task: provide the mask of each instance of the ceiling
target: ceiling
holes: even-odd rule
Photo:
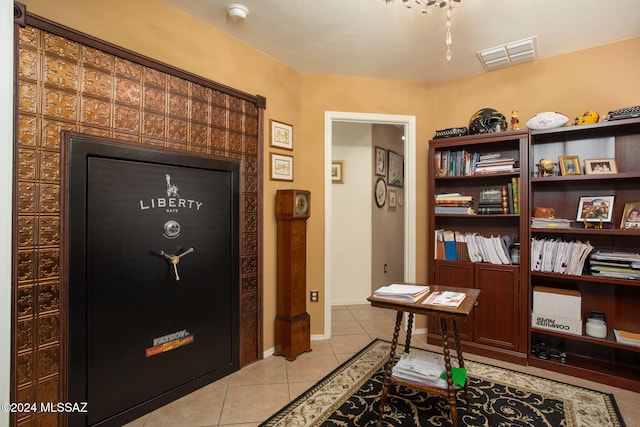
[[[365,77],[425,82],[440,82],[486,72],[477,56],[478,51],[536,36],[540,59],[640,36],[640,0],[463,0],[452,3],[452,60],[446,61],[446,9],[431,7],[432,13],[422,14],[419,4],[408,10],[402,0],[331,0],[162,0],[167,4],[212,26],[302,73]],[[226,10],[229,3],[241,3],[250,9],[246,20],[235,21],[227,16]]]

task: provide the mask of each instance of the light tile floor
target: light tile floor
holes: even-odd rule
[[[126,427],[205,427],[220,426],[255,427],[314,384],[374,339],[379,338],[391,340],[395,319],[395,312],[366,305],[334,306],[332,314],[332,339],[312,342],[312,351],[301,355],[292,363],[281,357],[271,356],[261,360],[129,423]],[[539,369],[510,364],[465,353],[467,358],[601,391],[614,394],[618,405],[627,426],[640,426],[640,394]],[[424,335],[413,335],[412,345],[438,351],[442,349],[428,345]]]

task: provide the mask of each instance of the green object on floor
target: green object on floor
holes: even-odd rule
[[[453,367],[451,368],[452,376],[452,380],[453,382],[461,387],[464,387],[466,381],[467,371],[466,369],[457,367]],[[446,371],[445,371],[441,374],[440,378],[442,379],[446,379]]]

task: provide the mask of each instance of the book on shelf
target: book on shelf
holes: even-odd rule
[[[464,233],[457,231],[439,229],[434,231],[434,259],[463,261],[474,262],[483,262],[495,264],[512,264],[508,249],[509,245],[507,241],[514,240],[508,236],[495,236],[487,237],[479,235],[475,233]]]
[[[513,195],[513,213],[515,214],[519,214],[520,212],[519,204],[520,200],[519,196],[520,190],[520,177],[512,177],[511,182],[512,186],[511,188]]]
[[[473,201],[473,197],[470,195],[464,195],[460,193],[440,193],[442,194],[437,194],[435,197],[436,202],[441,201]]]
[[[616,338],[617,342],[625,344],[636,347],[640,347],[640,333],[634,333],[627,331],[622,330],[614,329],[614,334]]]
[[[531,271],[554,273],[566,275],[582,275],[587,258],[593,249],[589,242],[575,241],[565,241],[561,239],[543,239],[531,238]]]
[[[446,291],[434,291],[422,302],[423,304],[436,305],[440,306],[456,308],[462,303],[466,296],[466,293],[462,292]]]
[[[531,228],[569,228],[571,225],[571,220],[560,218],[543,218],[531,217]]]
[[[472,215],[476,214],[474,208],[467,206],[437,206],[433,209],[435,214],[455,214]]]
[[[592,275],[597,276],[633,280],[640,280],[640,255],[635,253],[616,251],[598,251],[593,252],[589,259],[589,266]]]
[[[390,284],[392,285],[383,286],[374,291],[374,297],[409,303],[416,302],[426,294],[429,292],[430,286],[399,284]]]

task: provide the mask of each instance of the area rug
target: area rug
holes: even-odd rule
[[[560,427],[625,427],[613,395],[509,370],[470,360],[464,360],[468,373],[470,405],[471,410],[467,412],[463,389],[457,392],[459,426]],[[259,427],[348,426],[372,426],[376,424],[384,375],[384,365],[389,356],[390,342],[382,340],[375,340],[361,351],[263,423]],[[401,386],[391,386],[385,407],[384,426],[451,426],[447,402],[443,398]],[[428,351],[419,348],[412,351]]]

